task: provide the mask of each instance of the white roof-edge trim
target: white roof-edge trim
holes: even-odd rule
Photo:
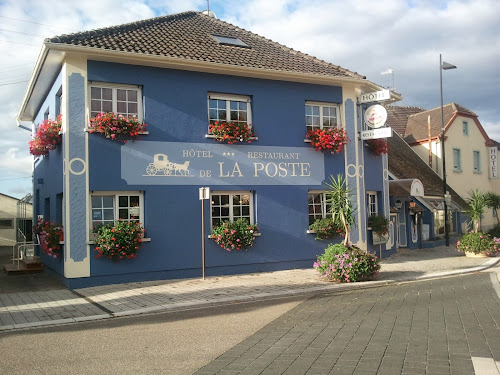
[[[39,83],[39,78],[41,71],[45,66],[48,56],[52,52],[60,54],[60,59],[50,71],[59,71],[65,54],[71,52],[86,55],[89,60],[118,62],[136,65],[145,65],[144,62],[148,62],[150,66],[162,67],[229,75],[300,82],[321,84],[325,85],[338,83],[357,84],[367,89],[378,90],[384,88],[365,79],[332,76],[271,70],[248,67],[240,67],[223,64],[154,55],[144,55],[131,52],[107,50],[98,49],[93,47],[79,46],[55,43],[44,42],[41,51],[17,116],[17,122],[34,120],[35,113],[26,113],[29,102],[37,99],[32,97],[35,88]],[[401,96],[391,91],[391,97],[395,101],[403,100]],[[40,90],[45,93],[50,87]]]

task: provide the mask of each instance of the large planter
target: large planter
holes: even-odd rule
[[[490,257],[487,254],[481,253],[468,252],[466,251],[465,253],[466,257],[477,258],[483,258]]]
[[[375,232],[372,231],[372,239],[373,245],[378,245],[387,243],[389,239],[389,234],[387,233],[384,235],[380,236]]]

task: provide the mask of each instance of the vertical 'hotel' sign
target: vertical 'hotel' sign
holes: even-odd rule
[[[498,178],[498,166],[497,147],[490,147],[489,150],[489,175],[490,179]]]

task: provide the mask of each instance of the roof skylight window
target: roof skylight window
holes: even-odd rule
[[[249,48],[249,46],[241,40],[239,38],[226,36],[216,35],[212,35],[213,38],[217,40],[220,44],[227,45],[231,45],[241,47],[245,47]]]

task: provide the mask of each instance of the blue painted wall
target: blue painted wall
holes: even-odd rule
[[[63,148],[61,143],[55,150],[50,151],[48,156],[40,156],[34,167],[34,191],[36,204],[34,208],[34,223],[36,223],[38,215],[44,215],[44,213],[50,212],[50,217],[44,217],[45,220],[52,221],[58,221],[61,225],[61,196],[63,189]],[[48,110],[48,119],[54,119],[57,117],[56,112],[58,108],[56,106],[57,93],[61,87],[61,74],[59,74],[35,118],[34,126],[44,121],[45,114]],[[38,250],[42,262],[48,267],[60,274],[63,274],[63,266],[62,257],[55,259]],[[44,207],[48,201],[51,207]]]
[[[259,146],[289,146],[309,148],[309,144],[304,142],[306,132],[304,106],[306,101],[342,102],[342,88],[224,76],[94,62],[88,62],[88,80],[141,85],[144,98],[144,120],[148,126],[149,135],[142,136],[141,143],[147,141],[214,143],[215,139],[205,139],[208,130],[207,93],[213,92],[251,96],[253,125],[258,141],[252,143]],[[91,275],[109,282],[167,277],[188,277],[201,276],[201,204],[198,198],[198,186],[163,186],[129,185],[121,179],[120,162],[120,144],[106,139],[98,134],[89,134],[90,191],[144,191],[145,235],[152,240],[144,243],[136,259],[117,262],[91,256]],[[262,235],[256,239],[255,246],[246,252],[226,252],[211,240],[206,239],[206,263],[208,275],[301,267],[311,267],[314,260],[327,247],[327,242],[314,240],[314,234],[307,234],[308,216],[307,194],[309,189],[322,189],[321,185],[305,186],[219,186],[207,184],[213,190],[254,190],[255,219]],[[325,176],[344,173],[344,155],[325,155]],[[206,235],[210,233],[210,209],[206,202]]]

